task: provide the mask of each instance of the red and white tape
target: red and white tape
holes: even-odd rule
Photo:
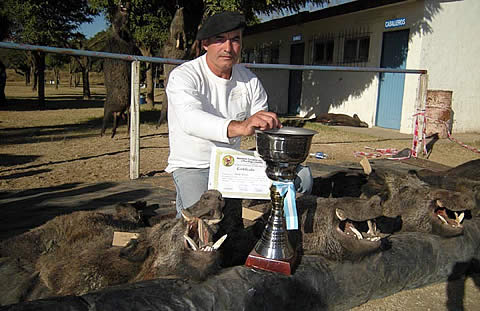
[[[416,158],[418,155],[417,148],[418,150],[419,136],[419,119],[422,115],[423,117],[422,140],[423,144],[423,154],[427,154],[426,146],[425,142],[426,136],[426,122],[427,118],[425,112],[425,110],[422,110],[413,115],[415,118],[415,124],[413,137],[411,153],[410,156]]]
[[[447,134],[449,139],[454,142],[471,151],[476,153],[480,153],[480,150],[476,148],[469,146],[458,140],[452,137],[449,131],[447,129]]]
[[[390,156],[394,155],[398,153],[398,150],[394,148],[374,148],[366,146],[365,149],[373,150],[373,152],[369,152],[355,151],[354,153],[355,157],[380,158],[378,157],[386,156]]]
[[[417,149],[420,142],[419,131],[419,121],[420,117],[423,117],[423,126],[421,136],[421,141],[423,145],[423,151],[422,149],[424,155],[428,154],[426,147],[426,129],[427,119],[431,119],[426,116],[425,110],[421,110],[412,116],[415,117],[415,124],[412,143],[412,147],[409,155],[402,157],[390,157],[387,159],[396,160],[401,160],[408,159],[412,157],[417,158],[418,154]],[[373,150],[373,152],[369,152],[355,151],[354,153],[355,157],[379,158],[383,156],[393,156],[398,153],[397,149],[393,148],[377,149],[370,147],[365,147],[365,149]],[[442,122],[446,125],[447,135],[450,140],[471,151],[480,154],[480,149],[475,148],[468,145],[456,139],[452,136],[447,122],[440,120],[436,120]]]

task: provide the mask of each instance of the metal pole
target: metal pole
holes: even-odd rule
[[[84,56],[106,58],[111,58],[132,61],[136,60],[148,62],[178,65],[184,63],[186,60],[171,59],[167,58],[149,57],[133,55],[80,50],[42,46],[24,44],[20,44],[9,42],[0,42],[0,48],[5,48],[40,51],[50,53],[64,54],[74,56]],[[333,66],[300,65],[282,64],[261,64],[243,63],[248,68],[267,69],[290,70],[307,70],[330,71],[357,72],[387,72],[396,73],[419,74],[426,74],[427,70],[407,69],[399,69],[372,67],[355,67]]]
[[[257,64],[245,63],[244,65],[248,68],[271,69],[297,70],[308,70],[331,71],[356,72],[384,72],[395,73],[418,74],[424,74],[428,71],[425,70],[407,69],[380,68],[378,67],[358,67],[336,66],[328,66],[306,65],[301,65],[279,64]]]
[[[10,42],[0,42],[0,48],[4,48],[35,51],[49,53],[54,53],[67,55],[119,59],[132,62],[131,100],[130,127],[130,179],[137,179],[139,176],[139,116],[140,84],[139,82],[140,68],[140,61],[155,63],[179,65],[185,62],[185,60],[142,56],[102,52],[51,47],[25,44],[21,44]],[[332,66],[299,65],[281,64],[257,64],[245,63],[244,66],[248,68],[285,70],[307,70],[330,71],[355,72],[373,72],[384,73],[389,72],[393,73],[420,74],[420,82],[419,93],[417,99],[417,110],[425,106],[427,86],[428,81],[427,70],[409,69],[399,69],[372,67],[354,67]]]
[[[139,138],[140,134],[139,121],[140,117],[139,112],[140,90],[140,61],[133,61],[131,64],[131,96],[130,119],[130,179],[139,179],[139,164],[140,160],[139,145]]]
[[[49,53],[54,53],[67,55],[74,56],[83,56],[105,58],[119,59],[121,60],[132,61],[136,60],[140,61],[161,63],[174,64],[182,64],[185,60],[172,59],[166,58],[148,57],[136,55],[122,54],[112,53],[93,51],[62,48],[43,46],[32,45],[26,44],[21,44],[10,42],[0,42],[0,48],[7,48],[23,50],[28,50],[39,51]]]

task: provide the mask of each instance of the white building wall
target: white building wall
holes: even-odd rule
[[[480,42],[478,38],[480,30],[479,18],[480,12],[480,1],[475,0],[451,1],[425,0],[425,16],[432,19],[427,21],[430,26],[430,31],[426,31],[422,41],[420,66],[428,70],[429,76],[428,88],[432,90],[448,90],[453,91],[452,98],[452,107],[454,115],[452,132],[480,132],[480,124],[478,117],[480,113]]]
[[[409,47],[406,69],[427,69],[429,76],[428,89],[453,90],[454,131],[460,132],[471,131],[480,131],[480,124],[473,119],[480,114],[480,107],[477,103],[480,98],[479,82],[480,78],[480,43],[476,38],[474,31],[479,32],[475,22],[480,11],[480,1],[474,0],[452,1],[445,2],[441,0],[413,0],[409,2],[335,17],[248,36],[245,40],[245,46],[250,48],[263,42],[280,41],[280,63],[289,64],[291,39],[295,35],[302,34],[305,45],[305,64],[311,64],[312,40],[314,36],[329,33],[337,34],[341,32],[358,29],[367,29],[370,34],[369,62],[362,65],[369,67],[380,67],[380,65],[385,20],[406,17],[406,26],[388,31],[410,29]],[[325,112],[350,114],[356,114],[371,126],[375,125],[379,81],[377,73],[317,71],[305,71],[303,75],[303,86],[300,113],[303,117]],[[281,113],[286,113],[288,108],[288,86],[289,72],[285,70],[269,70],[256,70],[269,95],[271,110]],[[405,133],[412,133],[420,75],[406,73],[400,132]],[[334,55],[339,55],[337,48],[343,49],[343,44],[335,43]]]
[[[315,85],[322,85],[322,95],[316,97],[314,103],[308,99],[315,91],[308,88],[312,84],[304,74],[304,85],[302,101],[302,113],[311,110],[320,112],[341,113],[349,115],[357,114],[361,120],[366,122],[371,126],[375,126],[379,83],[379,73],[333,72],[322,73],[315,71],[313,80]],[[420,0],[408,2],[332,18],[315,22],[319,24],[315,29],[328,29],[328,31],[340,32],[349,29],[361,28],[368,29],[370,36],[369,61],[363,66],[370,67],[380,67],[383,35],[385,31],[385,21],[390,19],[406,17],[406,26],[388,30],[393,31],[410,29],[409,50],[406,65],[406,69],[423,69],[420,64],[421,39],[418,35],[420,30],[419,25],[423,25],[423,5]],[[413,115],[415,111],[419,80],[419,74],[406,74],[404,91],[400,132],[405,133],[413,133]],[[318,110],[314,109],[322,100],[327,102],[328,111],[324,111],[326,106]],[[343,44],[338,44],[336,48],[343,48]],[[337,25],[332,27],[328,25]]]

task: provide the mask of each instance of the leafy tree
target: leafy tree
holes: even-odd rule
[[[88,0],[53,1],[37,0],[5,0],[7,11],[12,20],[11,36],[14,41],[38,45],[66,47],[69,39],[74,36],[79,25],[85,22],[91,22],[94,13],[88,5]],[[45,62],[45,53],[32,51],[34,70],[38,75],[38,99],[40,108],[45,108],[44,78]]]
[[[30,67],[28,64],[27,56],[28,52],[10,49],[0,49],[0,58],[6,67],[7,68],[14,69],[16,73],[20,75],[25,77],[25,85],[29,85],[30,81]]]
[[[60,70],[64,68],[65,66],[69,61],[69,57],[65,55],[59,54],[50,54],[46,55],[46,67],[51,69],[54,71],[54,75],[55,87],[57,90],[60,83]]]
[[[1,41],[8,36],[10,22],[9,21],[9,17],[8,13],[6,9],[5,3],[0,3],[0,41]],[[0,59],[0,106],[6,104],[6,99],[4,91],[5,89],[7,76],[6,73],[6,68],[2,61]]]
[[[72,60],[73,62],[71,68],[74,68],[74,72],[81,72],[82,77],[82,81],[83,99],[91,99],[90,84],[89,73],[92,65],[93,59],[89,57],[85,56],[73,56]],[[68,43],[71,48],[83,50],[95,50],[94,46],[91,40],[87,40],[83,34],[78,34],[72,39]],[[74,84],[77,86],[77,83]]]
[[[189,51],[185,54],[191,57],[199,55],[201,51],[200,43],[194,41],[196,31],[201,23],[209,16],[222,11],[238,11],[243,13],[249,26],[260,22],[256,14],[261,13],[267,15],[284,11],[297,12],[302,9],[305,5],[310,3],[315,4],[329,3],[329,0],[314,0],[310,1],[298,0],[244,0],[203,0],[203,9],[198,9],[198,4],[196,9],[191,10],[195,15],[185,19],[186,23],[189,19],[195,23],[189,27],[187,23],[185,25]],[[161,118],[160,116],[159,124],[166,120],[167,108],[166,101],[167,99],[165,95],[163,99]],[[167,48],[164,51],[163,57],[170,58],[175,58],[175,49]],[[191,8],[192,3],[189,1],[183,1],[183,4],[186,9]],[[168,81],[168,76],[169,70],[167,69],[165,73]],[[166,46],[168,47],[168,40]],[[166,65],[167,68],[170,66]]]
[[[130,32],[133,38],[135,44],[138,48],[143,56],[152,57],[168,36],[168,28],[175,10],[175,6],[174,1],[150,0],[133,0],[129,1],[115,0],[90,0],[92,7],[103,12],[109,21],[112,23],[116,8],[119,3],[128,3],[130,11],[129,18]],[[147,104],[153,104],[154,93],[153,84],[153,65],[149,63],[146,66]]]
[[[300,0],[200,0],[102,0],[90,0],[90,4],[95,9],[103,12],[111,23],[117,5],[121,3],[128,4],[131,10],[130,19],[130,31],[143,56],[151,56],[156,52],[167,58],[179,58],[179,53],[181,58],[190,58],[198,54],[199,48],[194,39],[199,26],[206,17],[224,10],[231,10],[242,11],[250,25],[258,22],[257,13],[269,14],[283,10],[292,11],[298,11],[305,5],[309,3],[326,4],[329,0],[316,0],[310,1]],[[184,30],[187,40],[184,53],[180,53],[174,49],[165,49],[165,45],[168,45],[168,40],[171,35],[169,28],[179,6],[184,9]],[[153,102],[153,67],[147,63],[147,103]]]

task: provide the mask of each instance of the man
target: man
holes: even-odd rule
[[[260,81],[250,70],[238,64],[241,53],[243,30],[246,26],[244,17],[240,13],[230,12],[222,12],[208,18],[198,33],[196,39],[201,41],[201,46],[207,53],[176,68],[171,72],[167,86],[169,136],[170,152],[166,171],[172,173],[177,192],[177,212],[192,206],[208,188],[208,178],[211,149],[215,146],[239,149],[241,136],[253,135],[256,129],[265,130],[282,127],[281,123],[276,114],[267,110],[267,95]]]

